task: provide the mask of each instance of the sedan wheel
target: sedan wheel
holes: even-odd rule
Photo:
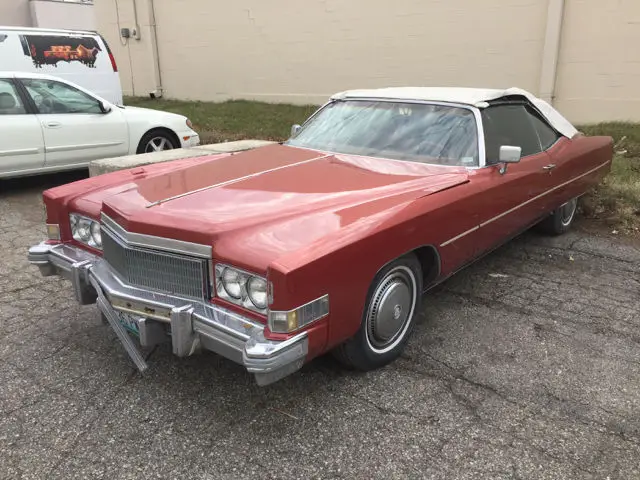
[[[422,267],[415,255],[409,254],[395,260],[383,268],[375,277],[369,290],[361,324],[357,333],[333,351],[334,356],[347,366],[366,371],[381,367],[395,360],[402,352],[407,342],[416,319],[420,311],[422,287]]]
[[[165,129],[155,129],[146,133],[141,139],[138,145],[136,153],[139,154],[158,152],[180,148],[179,140],[172,132]]]
[[[145,148],[145,153],[149,153],[167,150],[172,150],[173,146],[170,141],[166,138],[162,136],[157,136],[159,137],[155,137],[148,141]]]

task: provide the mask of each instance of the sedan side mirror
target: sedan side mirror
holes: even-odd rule
[[[100,100],[99,105],[101,110],[103,114],[106,114],[112,111],[112,109],[110,105],[105,102],[101,101]]]
[[[511,163],[516,163],[520,162],[522,152],[522,148],[518,146],[514,146],[502,145],[499,150],[499,163],[502,164],[500,170],[499,169],[500,174],[506,173],[507,165]]]
[[[294,124],[291,128],[291,138],[295,137],[302,127],[298,124]]]

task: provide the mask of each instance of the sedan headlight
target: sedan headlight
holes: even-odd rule
[[[248,309],[262,314],[266,314],[268,304],[267,285],[267,281],[262,277],[222,264],[216,264],[215,268],[216,286],[216,293],[218,297]]]
[[[72,236],[77,241],[94,248],[102,249],[101,231],[99,222],[89,218],[76,214],[70,214],[69,217]]]

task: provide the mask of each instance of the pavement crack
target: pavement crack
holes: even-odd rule
[[[347,393],[347,395],[362,404],[370,406],[377,410],[380,413],[386,416],[399,416],[408,418],[415,421],[420,424],[425,425],[429,425],[436,422],[436,417],[432,415],[425,417],[418,415],[416,415],[408,411],[399,411],[390,409],[368,399],[352,393]]]

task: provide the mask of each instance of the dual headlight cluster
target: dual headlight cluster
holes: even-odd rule
[[[295,309],[288,311],[274,311],[267,308],[272,300],[268,283],[266,279],[227,265],[217,264],[215,268],[216,286],[216,293],[218,297],[258,313],[267,315],[269,328],[274,333],[290,333],[299,330],[305,326],[328,315],[329,311],[329,299],[326,295]]]
[[[70,214],[69,217],[72,236],[76,241],[97,249],[102,249],[102,244],[100,224],[98,221],[76,214]]]
[[[266,313],[269,301],[267,283],[266,279],[238,269],[222,264],[215,265],[216,287],[216,293],[218,297],[259,313]]]

